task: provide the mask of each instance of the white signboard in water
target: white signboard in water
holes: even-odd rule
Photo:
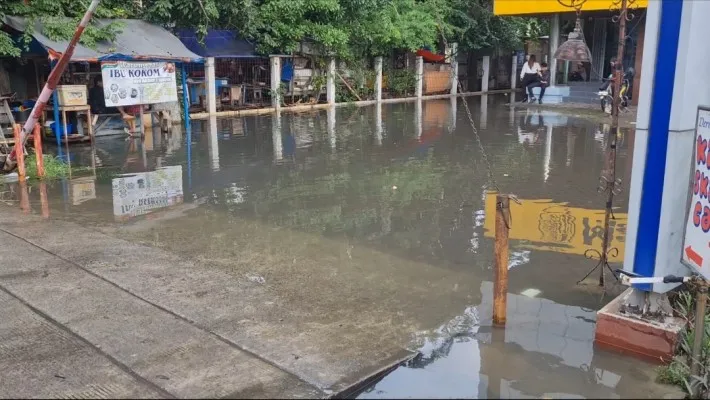
[[[710,278],[710,152],[710,108],[699,106],[695,131],[694,149],[692,156],[691,181],[689,187],[689,202],[686,217],[686,225],[683,243],[682,262],[707,279]]]
[[[175,71],[175,64],[167,62],[120,62],[105,62],[101,64],[105,101],[107,107],[174,102],[178,101]]]
[[[169,166],[155,171],[122,176],[112,180],[113,202],[113,208],[114,216],[118,219],[127,219],[152,212],[158,209],[182,203],[183,195],[182,166]]]

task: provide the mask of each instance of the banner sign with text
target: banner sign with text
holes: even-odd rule
[[[697,116],[692,164],[689,200],[688,209],[686,215],[686,225],[682,249],[682,262],[707,279],[710,278],[710,155],[710,108],[699,107]]]
[[[167,62],[120,62],[105,62],[101,64],[105,103],[107,107],[162,103],[178,101],[175,68],[175,64]]]

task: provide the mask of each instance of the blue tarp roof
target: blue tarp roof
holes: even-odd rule
[[[101,27],[115,21],[121,24],[120,31],[113,42],[98,42],[95,48],[89,48],[78,44],[70,61],[85,61],[89,62],[123,60],[142,60],[196,62],[203,62],[202,57],[188,50],[178,38],[162,27],[141,20],[127,19],[108,20],[104,19],[96,19],[91,22]],[[69,41],[54,41],[44,35],[41,23],[37,21],[32,32],[33,38],[43,46],[52,56],[65,51]],[[7,25],[20,32],[25,32],[27,23],[24,18],[15,16],[5,16],[3,22]]]
[[[259,57],[256,53],[254,44],[240,37],[237,31],[229,30],[225,30],[209,29],[204,40],[204,44],[200,43],[195,31],[190,29],[179,29],[176,33],[182,43],[191,51],[203,57],[230,58],[244,58]]]

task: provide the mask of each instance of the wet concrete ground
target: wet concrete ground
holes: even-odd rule
[[[485,190],[493,185],[460,99],[224,120],[194,122],[189,133],[149,134],[144,141],[100,137],[94,147],[71,147],[72,178],[48,184],[45,211],[51,223],[18,221],[20,189],[9,184],[2,194],[5,230],[52,252],[156,308],[195,324],[200,332],[215,335],[244,354],[235,354],[263,367],[270,379],[260,379],[261,386],[280,386],[276,393],[257,388],[247,393],[256,397],[268,393],[292,396],[341,392],[413,351],[421,354],[361,393],[359,397],[662,397],[674,390],[653,383],[653,366],[593,348],[595,310],[602,306],[600,290],[592,284],[575,284],[595,264],[582,256],[588,248],[600,248],[603,198],[595,190],[603,166],[609,126],[546,109],[508,109],[503,97],[468,98],[496,183],[503,191],[515,193],[523,202],[513,208],[508,323],[506,330],[491,328],[493,199]],[[137,376],[174,395],[227,395],[207,383],[200,369],[209,367],[210,360],[185,364],[196,375],[181,386],[131,368]],[[30,291],[15,270],[0,273],[0,287],[57,320],[67,310],[39,300],[58,288]],[[628,183],[634,130],[621,131],[617,175]],[[626,193],[618,197],[612,245],[624,253]],[[41,186],[35,185],[29,192],[31,213],[42,214]],[[95,323],[111,311],[99,308],[80,316]],[[75,328],[79,336],[91,335],[91,324]],[[4,384],[2,396],[10,394],[17,381]],[[6,362],[0,369],[11,369],[15,362]],[[150,356],[145,364],[160,363]],[[230,383],[243,389],[244,382]],[[190,391],[191,384],[204,390]]]

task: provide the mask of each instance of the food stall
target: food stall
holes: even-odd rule
[[[98,42],[94,48],[78,45],[42,119],[45,134],[55,136],[57,143],[90,140],[93,135],[124,134],[122,115],[118,107],[139,106],[150,115],[135,122],[143,129],[153,122],[154,115],[178,114],[180,109],[178,103],[177,76],[182,75],[183,92],[187,93],[185,74],[187,64],[201,64],[204,59],[186,48],[179,39],[162,27],[141,20],[125,19],[98,19],[93,22],[99,26],[117,23],[120,31],[113,41]],[[50,60],[52,68],[67,46],[68,41],[54,41],[44,34],[41,22],[37,20],[31,32],[32,41],[31,47],[42,49]],[[28,30],[25,18],[15,16],[4,16],[5,27],[17,36]],[[97,91],[98,81],[112,81]],[[177,115],[170,115],[170,120],[177,120]],[[183,116],[186,121],[189,117],[185,112]],[[109,71],[121,71],[113,75]]]

